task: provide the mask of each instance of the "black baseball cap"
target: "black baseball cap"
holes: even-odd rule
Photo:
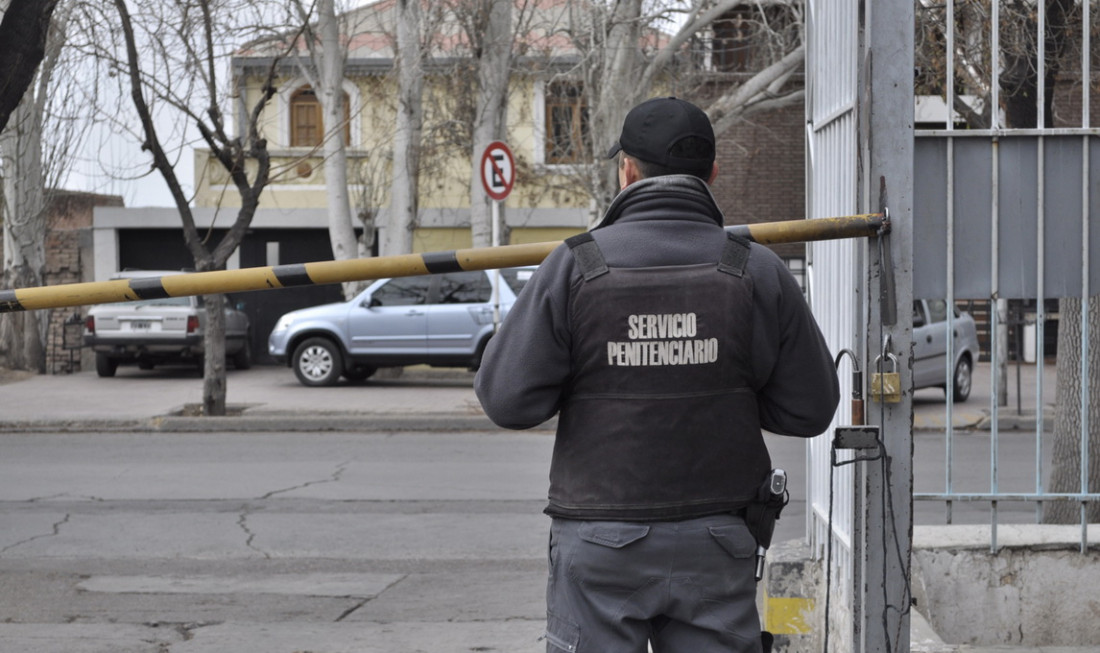
[[[715,137],[709,118],[700,108],[689,102],[673,97],[663,97],[648,100],[634,107],[626,116],[620,137],[608,152],[607,158],[612,158],[621,151],[638,159],[672,168],[696,168],[713,165],[715,149]],[[675,145],[685,138],[692,136],[697,137],[709,144],[709,156],[696,158],[685,158],[671,154]]]

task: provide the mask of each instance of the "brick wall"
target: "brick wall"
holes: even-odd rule
[[[739,224],[800,219],[804,217],[805,189],[804,108],[799,104],[785,109],[756,114],[719,136],[717,159],[719,175],[714,184],[713,191],[728,224]],[[783,244],[771,247],[782,257],[802,257],[805,251],[802,244]]]
[[[67,191],[55,191],[47,209],[46,264],[44,283],[48,286],[93,280],[92,240],[93,209],[97,206],[123,206],[122,197]],[[51,374],[70,373],[81,370],[83,352],[79,349],[67,349],[65,339],[65,322],[75,314],[78,322],[82,322],[86,307],[47,309],[49,322],[46,347],[46,371]],[[80,333],[74,328],[70,335],[74,336]],[[71,345],[81,340],[70,338]]]

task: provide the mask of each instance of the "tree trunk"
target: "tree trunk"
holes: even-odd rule
[[[1059,493],[1076,493],[1082,491],[1081,478],[1082,453],[1081,426],[1082,342],[1081,298],[1065,298],[1059,300],[1058,353],[1053,459],[1049,491]],[[1094,483],[1100,478],[1100,370],[1100,301],[1093,297],[1088,306],[1087,326],[1090,339],[1087,372],[1090,385],[1087,404],[1089,419],[1088,449],[1089,463],[1086,478]],[[1043,523],[1078,523],[1081,515],[1079,502],[1045,502],[1043,513]],[[1093,502],[1087,506],[1086,515],[1090,523],[1100,522],[1100,504]],[[1098,487],[1094,484],[1085,491],[1096,492]]]
[[[226,397],[227,393],[226,364],[224,295],[220,294],[203,295],[207,318],[203,339],[205,352],[203,374],[203,414],[213,416],[226,415]]]
[[[44,177],[42,161],[42,117],[38,110],[41,106],[29,94],[13,113],[8,126],[0,135],[0,154],[4,176],[2,197],[3,241],[3,279],[6,289],[43,286],[45,267],[45,249],[46,227]],[[19,313],[9,313],[0,317],[0,365],[10,368],[44,372],[48,311],[28,311]]]
[[[489,3],[487,20],[482,38],[478,74],[477,102],[473,132],[472,155],[472,172],[470,180],[472,246],[477,248],[490,246],[493,231],[491,201],[485,192],[481,177],[481,156],[491,142],[503,139],[511,58],[512,32],[511,28],[512,0],[482,0]],[[503,205],[500,216],[503,221]]]
[[[390,213],[381,241],[381,255],[394,255],[412,253],[412,233],[417,223],[421,135],[423,126],[422,92],[423,86],[423,53],[421,45],[421,13],[419,0],[397,0],[398,13],[397,34],[397,48],[398,102],[393,151],[393,177]]]
[[[330,242],[335,260],[346,260],[358,257],[358,245],[352,224],[352,217],[349,199],[346,143],[343,136],[345,129],[345,100],[342,86],[345,68],[345,50],[340,43],[340,27],[333,0],[320,0],[318,7],[318,29],[321,40],[320,52],[314,52],[314,60],[319,70],[319,87],[317,95],[323,110],[324,139],[324,166]],[[342,288],[345,299],[353,297],[364,285],[360,282],[344,282]]]
[[[598,78],[586,78],[585,91],[591,113],[593,141],[593,160],[600,163],[620,133],[623,122],[630,109],[649,96],[650,88],[638,81],[651,77],[642,72],[639,46],[642,21],[642,0],[628,0],[614,4],[607,28],[602,64],[598,69]],[[589,221],[594,225],[602,216],[602,212],[619,191],[617,172],[611,164],[590,166],[592,178],[590,183],[596,203]]]

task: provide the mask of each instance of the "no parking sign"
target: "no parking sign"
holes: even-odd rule
[[[481,176],[484,188],[488,196],[494,200],[501,201],[507,197],[512,189],[515,181],[515,168],[514,161],[511,151],[505,143],[495,140],[486,147],[481,160]]]

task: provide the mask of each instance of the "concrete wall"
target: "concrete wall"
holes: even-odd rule
[[[1096,540],[1100,535],[1100,524],[1090,527],[1090,547],[1085,554],[1079,551],[1081,532],[1080,526],[1000,525],[997,533],[998,553],[990,553],[990,526],[956,526],[916,528],[913,561],[913,591],[918,607],[939,637],[950,644],[1040,646],[1082,646],[1100,644],[1100,549]]]
[[[927,653],[958,651],[960,646],[1083,647],[1076,650],[1094,650],[1100,641],[1100,525],[1089,525],[1087,553],[1080,553],[1081,526],[1025,525],[999,525],[997,533],[998,552],[992,554],[990,526],[958,525],[953,526],[916,526],[914,532],[911,586],[915,602],[911,628],[912,650]],[[827,591],[821,560],[811,559],[808,547],[800,541],[778,543],[769,551],[767,569],[757,597],[764,628],[776,634],[775,653],[817,653],[823,650],[824,613]],[[851,615],[839,615],[833,600],[829,651],[852,650]],[[834,597],[843,583],[851,583],[851,578],[831,579]]]

